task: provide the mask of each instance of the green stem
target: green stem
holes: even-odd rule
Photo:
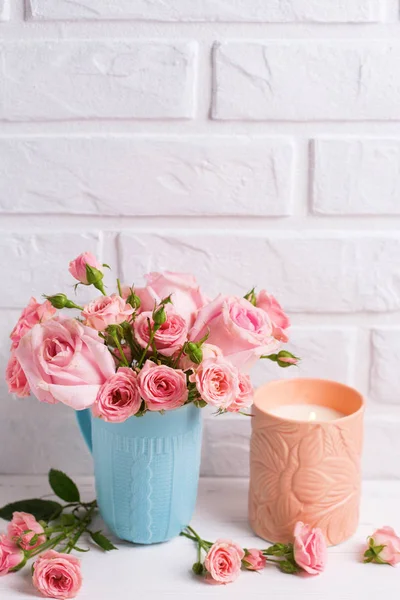
[[[268,555],[267,559],[267,563],[271,563],[269,562],[280,564],[282,561],[281,560],[271,559]]]
[[[122,347],[118,338],[117,334],[116,333],[112,336],[120,353],[121,357],[120,360],[124,366],[125,366],[129,367],[129,363],[123,351]]]
[[[28,551],[27,554],[28,559],[29,559],[44,551],[44,550],[53,548],[56,546],[68,536],[64,533],[51,539],[44,543],[34,550],[32,551]]]
[[[181,348],[177,357],[174,364],[174,368],[177,368],[179,364],[179,362],[181,358],[184,351],[185,345],[185,343],[184,343]]]
[[[188,526],[187,527],[186,529],[192,533],[195,537],[199,544],[200,543],[205,545],[208,547],[207,550],[213,545],[213,542],[210,542],[202,539],[198,534],[192,527]]]
[[[83,518],[82,522],[73,538],[70,541],[63,550],[67,554],[73,550],[75,545],[88,526],[91,522],[93,513],[97,506],[96,500],[94,501],[89,509],[87,509],[87,514]]]
[[[202,549],[200,544],[198,544],[198,563],[201,563],[202,562],[201,557],[202,559],[201,554],[201,549]]]
[[[142,355],[137,365],[139,369],[140,369],[142,365],[148,351],[153,342],[154,336],[154,334],[153,329],[150,334],[149,342],[148,343],[142,354]]]
[[[117,280],[117,284],[119,296],[122,297],[122,291],[120,281],[118,277]]]

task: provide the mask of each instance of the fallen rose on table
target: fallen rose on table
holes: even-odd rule
[[[11,503],[0,509],[0,518],[10,521],[6,534],[0,535],[0,576],[22,569],[30,559],[37,557],[32,566],[32,582],[36,589],[45,597],[60,599],[74,598],[82,586],[82,579],[79,559],[69,554],[73,551],[84,552],[90,550],[78,547],[78,542],[83,534],[88,534],[93,542],[105,551],[117,549],[101,531],[93,531],[90,526],[97,511],[96,499],[90,502],[82,502],[78,488],[68,476],[60,471],[51,469],[49,473],[49,483],[56,496],[68,503],[63,505],[56,501],[41,499],[29,499]]]
[[[368,539],[368,546],[364,553],[364,562],[367,563],[386,564],[394,566],[400,562],[400,538],[390,526],[384,526],[373,533]]]
[[[236,580],[242,569],[253,571],[260,571],[267,565],[272,564],[279,568],[283,573],[293,574],[305,572],[311,575],[317,575],[325,569],[327,558],[327,548],[325,539],[320,528],[313,528],[299,521],[294,528],[294,542],[289,544],[277,543],[265,549],[246,549],[229,540],[218,540],[213,543],[202,539],[192,527],[188,527],[180,534],[197,543],[198,559],[191,569],[198,575],[204,575],[206,582],[221,584],[231,583]],[[203,562],[202,558],[202,550],[206,554]]]

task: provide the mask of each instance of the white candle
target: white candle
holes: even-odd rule
[[[299,421],[330,421],[344,417],[344,413],[341,412],[329,407],[311,404],[289,404],[287,405],[283,405],[270,409],[268,412],[273,415],[288,419]]]

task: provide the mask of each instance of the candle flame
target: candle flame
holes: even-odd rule
[[[316,419],[316,412],[312,411],[311,411],[309,415],[309,419],[307,420],[311,421],[315,421]]]

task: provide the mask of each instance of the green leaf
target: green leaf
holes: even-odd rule
[[[116,549],[117,549],[106,536],[103,535],[101,531],[97,531],[99,532],[90,532],[91,537],[94,542],[105,551],[110,551]]]
[[[60,522],[62,526],[67,527],[75,524],[76,522],[76,518],[73,514],[69,513],[65,513],[61,515]]]
[[[67,502],[80,502],[80,496],[79,491],[75,483],[64,473],[55,469],[51,469],[49,473],[49,482],[52,489],[57,496],[63,500]]]
[[[41,520],[47,522],[58,517],[62,511],[62,506],[57,502],[48,500],[36,499],[29,499],[15,502],[8,504],[0,509],[0,518],[10,521],[14,512],[26,512],[32,514],[38,521]]]
[[[279,567],[282,572],[288,574],[294,574],[298,572],[298,567],[287,560],[280,562]]]

